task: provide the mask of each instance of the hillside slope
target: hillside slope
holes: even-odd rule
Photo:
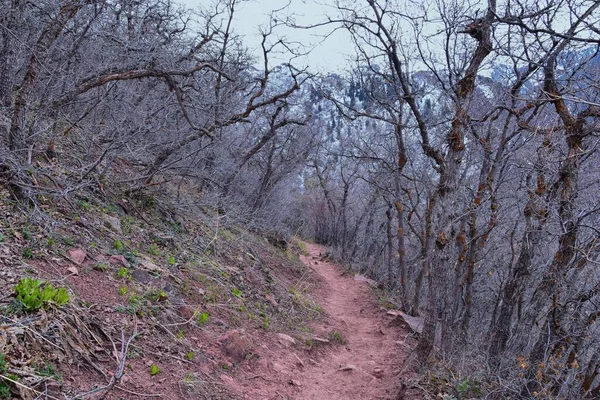
[[[311,341],[312,333],[309,324],[323,315],[322,310],[306,290],[312,286],[314,278],[298,259],[299,247],[273,236],[270,241],[284,248],[273,247],[266,239],[235,224],[226,216],[210,210],[176,208],[150,197],[104,201],[89,196],[76,202],[44,202],[39,214],[19,210],[15,204],[4,201],[0,210],[5,218],[0,233],[0,261],[3,267],[0,274],[0,370],[0,397],[35,398],[42,394],[50,398],[100,398],[108,392],[107,398],[161,397],[166,398],[234,398],[238,395],[231,391],[226,377],[242,368],[254,368],[262,358],[263,346],[277,342],[276,332],[285,332],[298,338],[300,342]],[[43,294],[64,289],[67,297],[59,301]]]

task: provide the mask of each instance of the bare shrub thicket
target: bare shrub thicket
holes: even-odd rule
[[[324,106],[312,122],[323,126],[327,135],[311,158],[307,203],[310,208],[306,234],[333,247],[337,256],[378,277],[397,292],[403,309],[426,320],[416,353],[423,361],[434,352],[456,360],[469,355],[472,371],[488,371],[501,379],[490,386],[499,396],[580,398],[600,396],[598,327],[600,278],[598,271],[598,200],[600,104],[597,80],[600,70],[598,18],[600,5],[597,1],[489,2],[434,1],[423,4],[374,0],[355,3],[336,1],[336,11],[322,24],[347,31],[356,46],[356,66],[348,77],[330,75],[313,84]],[[288,23],[300,29],[313,29],[291,18]]]
[[[259,230],[295,232],[332,247],[336,256],[383,281],[396,292],[403,310],[426,319],[416,354],[424,361],[434,353],[492,373],[488,388],[499,397],[600,397],[599,291],[599,152],[600,2],[591,0],[497,1],[434,0],[427,2],[368,0],[356,2],[336,0],[325,22],[305,26],[290,13],[275,17],[263,28],[261,53],[249,54],[234,27],[239,0],[206,2],[193,14],[169,0],[1,0],[0,5],[0,179],[18,201],[36,210],[39,204],[86,191],[103,197],[169,189]],[[282,23],[302,30],[325,26],[346,31],[356,47],[355,62],[347,74],[315,77],[294,66],[295,48],[275,34]],[[275,67],[269,58],[287,52],[292,62]]]
[[[200,193],[218,194],[228,202],[236,202],[253,215],[269,205],[266,201],[301,163],[301,154],[312,142],[300,129],[306,122],[301,102],[293,99],[307,75],[289,64],[274,67],[268,58],[274,53],[289,52],[290,58],[294,56],[292,47],[274,35],[275,23],[263,27],[261,54],[250,55],[235,32],[233,20],[239,4],[237,0],[207,2],[193,12],[170,0],[80,0],[58,1],[2,1],[0,15],[0,28],[2,35],[0,65],[1,132],[0,171],[2,181],[9,186],[14,198],[36,207],[41,200],[64,198],[83,189],[102,195],[123,190],[130,194],[175,183],[175,178],[192,182]]]

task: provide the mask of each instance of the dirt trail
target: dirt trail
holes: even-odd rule
[[[386,318],[373,296],[367,283],[355,280],[353,276],[342,276],[340,267],[327,262],[314,260],[324,249],[319,246],[308,244],[309,255],[300,259],[325,280],[325,287],[321,291],[320,302],[327,313],[331,316],[330,329],[336,329],[343,333],[347,341],[346,345],[337,348],[317,365],[307,369],[300,376],[305,383],[295,399],[391,399],[395,397],[399,381],[398,375],[405,350],[404,339],[407,333],[395,328],[388,327]],[[356,370],[340,371],[339,369],[346,366],[354,366]]]
[[[325,321],[312,327],[317,337],[327,337],[327,332],[340,331],[347,343],[341,345],[329,344],[322,346],[315,352],[299,352],[294,347],[278,346],[264,346],[262,354],[263,367],[253,369],[243,378],[239,376],[236,380],[237,391],[245,399],[340,400],[369,400],[382,399],[395,400],[403,396],[398,397],[399,376],[408,348],[406,342],[407,332],[398,327],[390,327],[390,318],[377,302],[367,282],[357,280],[351,275],[343,275],[340,267],[321,259],[320,254],[325,252],[324,247],[308,244],[308,256],[301,256],[301,260],[320,277],[321,284],[313,291],[313,296],[329,316]]]

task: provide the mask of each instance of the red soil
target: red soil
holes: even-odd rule
[[[308,255],[300,257],[302,261],[322,279],[322,285],[315,290],[314,297],[330,317],[322,326],[313,326],[315,334],[320,337],[327,337],[328,332],[339,331],[347,342],[343,345],[327,344],[316,351],[300,352],[284,345],[275,346],[265,350],[251,372],[234,376],[234,381],[230,383],[244,399],[291,399],[306,400],[397,399],[400,382],[400,374],[407,351],[406,339],[407,333],[399,328],[388,325],[390,319],[378,304],[367,282],[356,281],[352,276],[343,276],[340,267],[321,260],[319,255],[326,250],[318,245],[308,244]]]

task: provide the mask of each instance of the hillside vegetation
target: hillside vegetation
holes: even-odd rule
[[[326,259],[378,282],[382,306],[393,306],[398,316],[420,323],[416,347],[389,350],[400,359],[409,350],[406,370],[421,374],[412,385],[429,397],[586,399],[600,397],[600,230],[600,151],[600,61],[599,0],[516,0],[407,2],[379,0],[313,2],[324,18],[317,22],[295,12],[294,2],[266,12],[258,49],[248,49],[236,26],[243,13],[243,0],[210,0],[189,11],[173,0],[0,0],[0,147],[2,298],[0,361],[1,395],[35,396],[28,388],[45,391],[43,376],[62,374],[57,365],[87,365],[76,374],[99,373],[110,387],[121,371],[126,352],[138,377],[152,375],[154,384],[175,385],[182,377],[166,378],[170,366],[136,356],[137,345],[184,365],[201,356],[220,363],[210,346],[243,336],[236,326],[306,332],[322,311],[308,296],[308,283],[322,271],[296,263],[300,238],[328,247]],[[345,71],[317,74],[303,64],[307,50],[292,32],[323,33],[343,34],[355,51]],[[88,388],[66,388],[70,396]]]
[[[313,281],[298,259],[300,249],[291,242],[283,248],[272,247],[264,238],[233,223],[225,216],[209,210],[173,208],[163,202],[166,197],[151,204],[148,199],[104,203],[90,197],[74,202],[39,204],[48,219],[48,225],[31,225],[26,214],[15,210],[15,204],[3,203],[1,212],[7,217],[1,228],[0,252],[3,268],[0,278],[2,319],[0,395],[4,398],[17,395],[21,398],[57,397],[82,398],[102,396],[113,390],[119,390],[118,398],[128,397],[128,390],[160,395],[178,393],[185,399],[197,392],[206,398],[234,398],[222,385],[210,382],[219,379],[219,371],[233,371],[240,363],[251,364],[258,362],[261,342],[269,341],[270,332],[284,331],[309,342],[312,336],[310,322],[321,316],[322,310],[306,291]],[[48,289],[65,293],[62,301],[47,295]],[[159,384],[149,384],[155,375]]]

